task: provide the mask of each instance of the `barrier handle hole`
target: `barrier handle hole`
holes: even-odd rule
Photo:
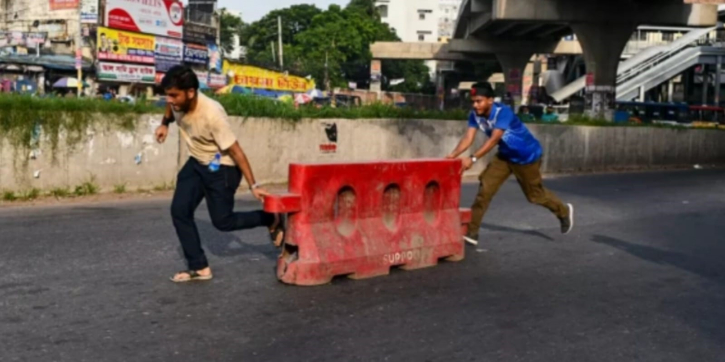
[[[441,194],[440,187],[439,183],[435,181],[430,181],[426,186],[424,193],[424,218],[427,223],[433,224],[437,221],[440,209],[441,209]]]
[[[395,231],[398,227],[399,221],[401,202],[401,188],[396,184],[390,184],[384,189],[382,204],[382,217],[384,225],[391,231]]]

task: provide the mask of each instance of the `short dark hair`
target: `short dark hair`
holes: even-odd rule
[[[168,70],[161,82],[161,86],[163,89],[176,88],[183,90],[187,90],[191,89],[198,90],[199,86],[199,81],[194,71],[187,66],[177,65]]]
[[[478,82],[473,84],[471,88],[471,96],[482,96],[486,98],[495,98],[495,93],[491,85],[487,82]]]

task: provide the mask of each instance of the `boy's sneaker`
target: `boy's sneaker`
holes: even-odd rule
[[[479,236],[477,235],[472,235],[466,234],[468,235],[463,236],[464,241],[473,245],[478,245],[478,240]]]
[[[564,218],[560,218],[561,230],[562,234],[568,234],[573,229],[574,223],[574,208],[572,204],[567,204],[568,210],[569,208],[569,213],[568,217]]]

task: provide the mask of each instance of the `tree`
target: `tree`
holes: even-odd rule
[[[282,43],[288,45],[295,45],[295,36],[307,30],[315,16],[323,12],[313,5],[302,4],[304,5],[295,5],[288,8],[275,10],[269,13],[259,20],[246,27],[242,33],[243,43],[247,46],[248,58],[253,62],[260,63],[264,65],[275,66],[272,64],[266,64],[266,59],[272,60],[272,51],[269,44],[278,42],[278,17],[282,17]],[[288,54],[285,51],[285,63],[287,63]],[[275,52],[278,50],[275,44]]]
[[[220,23],[220,44],[222,48],[227,52],[231,52],[234,46],[233,41],[233,36],[241,34],[245,25],[242,20],[242,19],[235,15],[226,12],[223,8],[221,12]]]
[[[345,7],[350,10],[361,11],[365,13],[369,17],[372,19],[380,20],[379,14],[375,6],[375,0],[351,0],[349,4]]]
[[[347,87],[348,82],[354,82],[361,88],[369,88],[371,56],[370,45],[377,41],[401,41],[387,24],[382,23],[373,0],[352,0],[344,9],[337,5],[331,5],[325,12],[311,5],[298,5],[285,9],[272,11],[260,20],[246,27],[243,32],[243,41],[247,48],[248,59],[251,63],[272,68],[277,67],[272,57],[271,42],[277,42],[277,16],[282,16],[285,70],[304,76],[311,75],[320,88]],[[421,61],[386,61],[383,67],[383,76],[387,80],[383,85],[386,90],[390,79],[405,78],[407,81],[393,89],[409,92],[418,92],[431,89],[428,70]]]

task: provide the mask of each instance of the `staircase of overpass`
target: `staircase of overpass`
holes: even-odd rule
[[[716,27],[693,29],[682,37],[667,45],[651,47],[620,63],[617,72],[616,99],[625,101],[635,99],[642,93],[654,88],[682,73],[697,64],[716,64],[719,57],[725,56],[725,48],[714,45],[710,35]],[[550,94],[558,103],[583,90],[586,86],[586,75]]]

